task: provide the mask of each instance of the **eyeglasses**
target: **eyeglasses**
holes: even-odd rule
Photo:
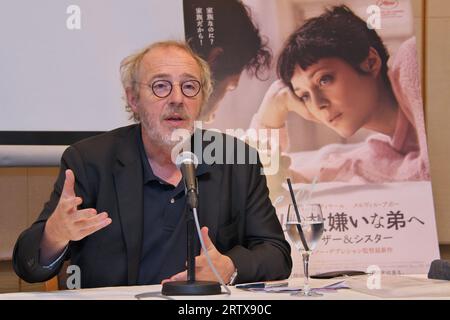
[[[160,98],[164,98],[170,95],[172,91],[174,85],[171,81],[165,80],[155,80],[151,85],[147,84],[151,88],[154,95]],[[201,87],[201,83],[197,80],[187,80],[179,83],[183,95],[190,98],[197,96],[200,91]]]

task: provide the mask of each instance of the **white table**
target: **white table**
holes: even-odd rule
[[[303,297],[293,296],[288,293],[251,292],[231,287],[231,295],[226,294],[206,296],[177,296],[167,297],[160,295],[162,285],[114,287],[74,290],[65,290],[50,292],[29,292],[0,294],[0,300],[51,300],[55,299],[62,300],[136,300],[135,295],[149,292],[154,294],[144,299],[152,299],[159,300],[164,299],[187,300],[293,300],[304,299],[347,300],[390,299],[450,299],[450,281],[443,281],[426,279],[426,275],[416,275],[412,276],[381,276],[381,289],[367,289],[367,276],[354,277],[345,279],[351,289],[341,289],[335,292],[328,292],[319,297]],[[311,279],[311,287],[321,287],[344,279],[337,279],[321,280]],[[289,279],[289,286],[302,286],[303,279]]]

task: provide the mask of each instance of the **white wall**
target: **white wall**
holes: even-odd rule
[[[119,63],[124,57],[151,42],[169,38],[184,40],[182,0],[135,0],[131,1],[115,0],[41,0],[37,1],[21,0],[1,0],[0,19],[0,39],[1,43],[0,56],[0,131],[102,131],[111,129],[128,123],[127,116],[123,109],[122,94],[119,73]],[[81,10],[81,30],[69,30],[66,26],[66,20],[71,16],[65,12],[70,5],[78,5]]]

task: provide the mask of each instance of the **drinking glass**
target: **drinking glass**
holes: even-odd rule
[[[309,286],[309,259],[311,254],[316,247],[322,236],[324,227],[324,222],[321,207],[319,204],[302,204],[298,206],[298,215],[294,209],[290,204],[289,206],[285,224],[287,234],[295,247],[301,254],[303,259],[304,275],[304,286],[302,291],[301,291],[292,295],[313,296],[320,296],[320,294],[311,290]]]

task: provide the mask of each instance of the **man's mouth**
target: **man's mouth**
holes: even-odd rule
[[[181,115],[175,114],[174,114],[172,115],[171,115],[164,117],[164,121],[168,122],[173,125],[179,125],[184,123],[187,119],[188,118]]]

